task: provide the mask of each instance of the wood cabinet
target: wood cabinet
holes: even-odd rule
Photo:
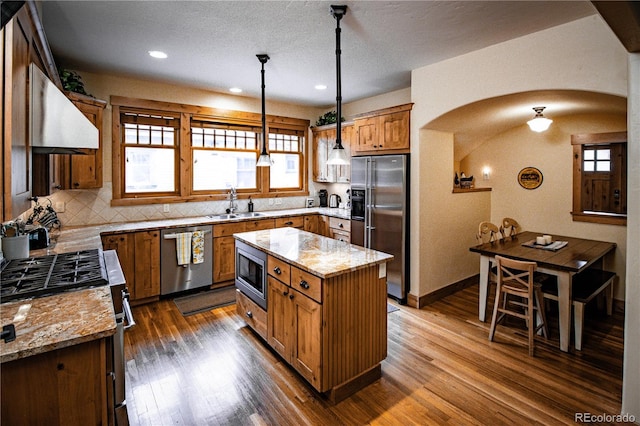
[[[351,148],[353,155],[363,155],[393,153],[409,153],[410,149],[410,112],[413,104],[406,104],[398,106],[371,112],[357,116],[354,121],[355,136]]]
[[[329,217],[329,237],[345,242],[350,243],[350,237],[351,223],[349,219],[345,219],[333,217]]]
[[[106,105],[105,101],[92,98],[92,97],[71,92],[67,92],[66,95],[87,118],[95,125],[98,130],[99,138],[99,148],[96,150],[84,149],[84,155],[66,155],[62,156],[61,172],[62,176],[60,180],[62,189],[80,189],[101,188],[103,184],[103,160],[102,135],[103,111]]]
[[[314,181],[331,183],[336,182],[348,182],[350,178],[350,166],[344,165],[340,166],[336,165],[328,165],[327,161],[331,151],[335,145],[336,137],[336,124],[331,124],[312,128],[313,137],[312,142],[313,163],[312,170],[312,176]],[[351,156],[351,143],[354,133],[354,127],[353,122],[342,123],[342,144],[348,156]]]
[[[236,290],[236,302],[237,312],[251,328],[255,330],[263,339],[267,340],[267,316],[266,311],[261,308],[239,290]]]
[[[274,219],[261,219],[259,220],[251,220],[215,225],[213,227],[213,282],[216,284],[234,280],[235,276],[235,240],[232,234],[237,233],[266,229],[270,229],[274,227]]]
[[[127,233],[111,234],[102,235],[103,250],[116,250],[127,284],[130,294],[132,304],[139,304],[159,298],[160,292],[160,231],[156,230],[140,231]]]
[[[108,393],[108,372],[112,371],[109,365],[111,346],[111,338],[103,338],[56,350],[30,356],[2,364],[1,386],[3,390],[2,395],[1,413],[2,423],[8,425],[102,425],[113,424],[113,419],[108,412],[112,395]]]
[[[0,187],[2,191],[2,208],[0,212],[0,221],[14,219],[31,207],[33,165],[30,146],[29,108],[30,96],[29,77],[29,66],[32,61],[50,77],[56,84],[61,85],[36,9],[34,2],[27,2],[5,26],[0,32],[3,79],[2,84],[3,99],[2,136],[2,146],[3,168],[0,180]]]
[[[268,336],[267,341],[272,347],[277,352],[308,381],[317,389],[321,387],[321,361],[322,357],[321,348],[322,313],[321,304],[315,301],[289,285],[289,276],[280,274],[277,279],[269,268],[268,287],[267,332]],[[310,284],[303,281],[292,281],[291,284],[304,284],[303,288],[310,288]],[[291,267],[291,274],[295,275],[297,268]],[[320,285],[318,280],[316,287],[317,292],[320,292]]]

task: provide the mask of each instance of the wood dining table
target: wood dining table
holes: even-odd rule
[[[616,243],[565,236],[553,235],[553,242],[563,241],[568,243],[564,247],[554,250],[535,245],[536,237],[541,236],[545,233],[526,231],[509,237],[471,247],[470,251],[480,253],[479,319],[484,322],[486,318],[486,311],[488,296],[490,266],[497,255],[524,261],[532,261],[537,263],[537,270],[557,277],[560,345],[560,349],[567,353],[569,348],[571,321],[572,289],[572,279],[574,275],[583,271],[594,264],[604,269],[605,256],[616,249]]]

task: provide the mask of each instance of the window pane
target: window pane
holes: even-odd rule
[[[223,151],[225,150],[196,150],[193,151],[194,162],[193,169],[193,189],[198,191],[207,190],[223,190],[232,186],[239,189],[254,189],[257,187],[256,166],[256,152]]]
[[[300,175],[300,156],[296,154],[287,154],[271,153],[270,156],[273,162],[272,166],[270,168],[270,186],[272,189],[285,188],[301,188]]]
[[[597,161],[596,164],[596,171],[603,172],[609,172],[610,170],[610,161]]]
[[[584,160],[594,160],[595,158],[595,151],[593,150],[584,150],[583,154]]]
[[[125,193],[152,192],[175,192],[175,151],[172,149],[164,149],[133,147],[126,147],[125,152],[126,161],[125,168]]]
[[[583,171],[588,172],[593,172],[595,163],[594,161],[585,161],[584,164]]]
[[[609,160],[610,158],[610,150],[608,149],[601,149],[597,150],[597,159],[600,160]]]

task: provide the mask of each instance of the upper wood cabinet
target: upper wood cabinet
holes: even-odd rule
[[[354,121],[354,141],[351,146],[352,155],[365,155],[391,153],[410,153],[410,114],[413,104],[406,104],[398,106],[366,113],[356,117]]]
[[[30,199],[33,194],[32,172],[33,168],[30,144],[29,113],[30,90],[29,83],[29,65],[33,62],[57,85],[61,87],[60,80],[37,13],[35,2],[29,0],[0,31],[3,80],[2,84],[3,98],[2,137],[3,169],[0,179],[0,187],[2,191],[2,207],[0,213],[0,219],[4,221],[16,218],[31,207]]]
[[[98,188],[102,187],[103,179],[103,167],[102,160],[103,156],[102,141],[102,123],[103,111],[106,105],[105,101],[100,100],[87,96],[71,92],[66,92],[67,96],[86,117],[95,125],[98,130],[100,144],[98,150],[84,150],[86,155],[65,155],[61,166],[62,180],[62,189],[81,189]]]
[[[335,145],[336,139],[336,124],[331,124],[312,128],[313,138],[313,166],[312,175],[314,181],[331,183],[340,182],[349,182],[350,174],[349,166],[328,165],[327,161],[331,151]],[[354,129],[354,122],[343,122],[341,131],[342,135],[342,144],[348,156],[352,155],[350,147],[353,139]]]

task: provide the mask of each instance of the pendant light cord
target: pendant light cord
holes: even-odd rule
[[[261,100],[262,118],[262,150],[261,155],[268,155],[266,149],[266,117],[265,94],[265,73],[264,64],[270,59],[268,55],[264,54],[260,54],[255,56],[257,56],[262,65],[261,74],[261,92],[262,96]]]
[[[341,134],[341,105],[342,101],[341,88],[341,37],[340,19],[346,14],[347,6],[331,6],[331,12],[336,20],[337,24],[335,32],[336,36],[336,87],[336,112],[337,116],[336,133],[336,149],[343,149]]]

